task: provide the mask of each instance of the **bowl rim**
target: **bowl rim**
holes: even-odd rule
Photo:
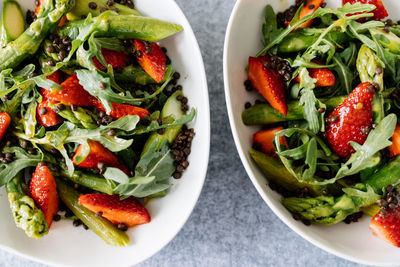
[[[246,158],[245,153],[247,153],[240,148],[240,144],[238,128],[235,122],[233,112],[229,82],[228,65],[228,53],[231,44],[230,41],[232,32],[233,24],[237,16],[238,11],[245,0],[237,0],[230,16],[226,31],[223,55],[223,71],[224,83],[226,106],[227,110],[232,133],[236,148],[247,174],[252,182],[258,193],[278,218],[282,221],[293,231],[309,242],[323,250],[334,255],[347,260],[365,265],[388,266],[398,265],[398,263],[387,263],[367,261],[361,258],[350,255],[336,250],[314,238],[309,236],[306,232],[301,229],[293,219],[282,212],[272,201],[270,194],[266,193],[258,182],[252,169]]]
[[[189,212],[187,212],[181,221],[181,223],[176,226],[164,243],[155,250],[153,252],[150,256],[145,257],[135,263],[135,265],[139,264],[149,259],[157,254],[175,238],[185,225],[192,214],[197,204],[202,191],[203,190],[208,170],[210,153],[211,133],[211,121],[210,114],[209,91],[204,61],[198,41],[192,27],[185,14],[175,0],[162,0],[165,1],[169,1],[172,6],[176,11],[182,17],[182,21],[188,25],[184,30],[188,37],[194,40],[193,47],[193,53],[197,54],[200,60],[198,62],[201,73],[197,73],[202,82],[202,90],[204,90],[205,96],[203,101],[204,107],[204,117],[207,123],[201,127],[205,127],[205,139],[209,141],[202,145],[206,146],[203,151],[203,156],[205,160],[204,164],[205,168],[198,174],[201,179],[201,182],[197,188],[193,189],[192,196],[193,194],[193,204]],[[56,266],[69,266],[69,265],[51,261],[52,260],[45,260],[38,256],[33,256],[19,251],[19,250],[0,244],[0,249],[29,260],[46,265],[50,264]],[[125,266],[131,266],[132,263],[127,262]],[[0,0],[2,2],[6,0]]]

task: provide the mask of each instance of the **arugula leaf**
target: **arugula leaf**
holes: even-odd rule
[[[377,153],[381,150],[391,145],[393,143],[388,140],[392,137],[397,123],[397,116],[394,114],[389,114],[379,123],[375,129],[370,132],[364,144],[360,145],[355,142],[351,142],[351,144],[356,151],[345,164],[342,165],[334,179],[335,180],[358,173],[362,170],[375,166],[379,163],[380,159]]]
[[[321,113],[317,112],[320,107],[326,109],[326,105],[316,98],[313,90],[315,87],[316,79],[312,79],[309,75],[307,68],[302,67],[299,74],[300,80],[301,95],[300,99],[299,104],[304,106],[304,116],[308,123],[308,128],[315,133],[325,130],[325,123],[324,118],[325,112]]]
[[[155,131],[159,129],[163,129],[172,127],[186,124],[192,121],[195,117],[196,113],[195,109],[192,108],[190,112],[176,120],[172,117],[168,117],[163,119],[163,123],[160,125],[157,120],[153,120],[148,126],[139,126],[134,130],[132,132],[122,133],[120,133],[124,136],[134,135],[138,135]]]
[[[124,173],[118,169],[112,168],[107,168],[104,176],[109,182],[114,191],[117,192],[125,197],[133,196],[141,198],[150,196],[154,194],[159,193],[169,188],[172,185],[167,181],[171,176],[175,170],[174,160],[173,158],[167,142],[165,141],[156,149],[157,142],[154,143],[148,151],[142,157],[136,166],[135,177],[130,178]]]
[[[347,21],[356,20],[360,18],[367,17],[371,17],[374,15],[371,13],[363,13],[361,12],[369,12],[377,8],[373,5],[369,4],[362,4],[358,2],[352,5],[348,3],[341,7],[336,9],[324,8],[319,8],[312,14],[306,16],[287,28],[279,34],[264,47],[257,55],[257,57],[264,55],[268,51],[273,47],[278,44],[288,35],[293,31],[293,29],[308,21],[318,17],[322,17],[327,14],[334,14],[340,18],[338,19],[343,19],[343,23]],[[362,13],[362,14],[347,16],[355,13]],[[357,31],[353,26],[353,30],[357,33]],[[342,30],[345,31],[345,28]]]
[[[344,88],[346,93],[349,94],[352,92],[353,88],[352,84],[354,79],[355,79],[354,74],[347,65],[344,64],[340,56],[336,54],[333,58],[333,60],[336,65],[334,69],[338,75],[342,88]]]
[[[264,38],[264,43],[267,45],[270,41],[272,39],[282,31],[278,29],[276,15],[271,5],[267,5],[265,9],[265,22],[262,27],[262,30]]]
[[[4,150],[5,153],[9,152],[14,153],[14,157],[12,162],[7,164],[2,164],[2,169],[0,172],[0,187],[6,184],[11,180],[22,170],[26,168],[35,166],[44,159],[43,155],[37,154],[39,155],[32,155],[28,154],[25,150],[19,147],[11,147]],[[45,157],[46,161],[55,162],[51,157]]]

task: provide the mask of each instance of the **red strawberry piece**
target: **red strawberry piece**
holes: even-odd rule
[[[387,241],[397,247],[400,247],[400,207],[393,210],[391,209],[387,209],[387,214],[383,216],[380,212],[372,218],[370,224],[370,228],[373,232],[373,234]]]
[[[111,64],[113,68],[122,68],[126,67],[126,63],[127,61],[128,55],[126,52],[122,51],[115,51],[104,48],[101,48],[101,51],[105,60],[107,64]],[[93,60],[94,65],[100,70],[106,70],[107,68],[108,67],[102,65],[95,56]]]
[[[56,183],[48,167],[46,166],[37,166],[35,171],[30,182],[29,190],[30,194],[39,208],[43,211],[44,215],[49,227],[51,226],[53,220],[53,216],[58,212],[59,199],[58,194],[56,188]]]
[[[89,153],[82,162],[80,158],[85,156],[83,150],[83,145],[80,145],[75,152],[73,159],[73,163],[78,166],[82,168],[101,169],[105,167],[113,167],[121,169],[123,172],[128,173],[127,168],[119,162],[118,158],[110,151],[97,141],[90,141],[88,142],[90,149]]]
[[[11,122],[11,118],[8,113],[2,112],[0,114],[0,140],[2,139],[6,132]]]
[[[151,113],[150,112],[143,108],[130,105],[126,104],[120,104],[112,103],[113,109],[110,114],[111,118],[117,119],[130,115],[138,115],[141,119],[146,116],[147,116]],[[100,111],[106,111],[104,107],[100,101],[96,99],[93,102],[93,104],[99,112]]]
[[[262,150],[265,154],[271,155],[275,155],[276,153],[273,141],[274,141],[275,135],[279,131],[283,130],[283,127],[277,127],[275,128],[268,129],[266,130],[262,130],[258,132],[253,135],[253,141],[261,146]],[[286,146],[286,148],[289,148],[289,146],[285,137],[286,136],[281,136],[280,139],[280,144]]]
[[[389,15],[381,0],[342,0],[342,4],[344,5],[347,3],[354,4],[358,2],[362,3],[363,4],[371,4],[376,6],[376,9],[371,12],[374,14],[374,19],[380,20],[385,18]]]
[[[339,156],[349,158],[354,151],[354,150],[349,142],[352,141],[356,142],[361,145],[364,144],[372,125],[373,120],[372,115],[373,115],[372,108],[372,100],[374,96],[374,86],[367,82],[368,83],[363,83],[356,87],[343,103],[334,110],[327,118],[328,123],[327,124],[326,136],[329,143],[333,149]]]
[[[309,72],[310,77],[314,79],[318,79],[315,85],[317,87],[324,87],[333,86],[335,83],[335,79],[336,81],[335,75],[329,69],[323,68],[311,68],[306,70],[310,71]],[[300,81],[299,76],[297,76],[294,80],[294,81],[299,83]],[[324,65],[323,64],[317,61],[312,62],[320,65]]]
[[[309,15],[311,15],[323,4],[324,0],[308,0],[305,4],[300,12],[299,20]],[[300,28],[307,28],[312,26],[313,20],[308,20],[310,21],[305,22],[298,27]]]
[[[61,85],[63,89],[61,90],[55,90],[47,93],[47,97],[51,104],[62,103],[72,105],[89,107],[92,106],[92,101],[93,97],[79,84],[79,81],[76,75],[71,75],[68,79],[64,81]]]
[[[41,126],[50,127],[60,124],[62,120],[53,110],[50,106],[51,103],[49,102],[48,97],[50,91],[42,88],[41,92],[42,98],[42,102],[37,104],[37,120]],[[56,83],[59,84],[60,80],[60,73],[61,72],[57,71],[52,74],[48,76],[47,75],[47,79],[51,80]]]
[[[139,64],[158,84],[164,80],[166,69],[166,56],[159,45],[156,43],[151,43],[138,40],[132,40],[135,46],[137,58]]]
[[[283,80],[277,71],[273,69],[265,67],[265,63],[270,63],[270,58],[267,56],[257,58],[251,57],[249,59],[249,79],[252,84],[263,97],[269,102],[272,107],[278,111],[286,116],[287,114],[287,106],[285,98],[285,92]]]
[[[151,218],[146,208],[139,203],[136,199],[132,197],[122,200],[120,200],[120,196],[116,195],[94,194],[88,194],[79,196],[79,203],[83,206],[95,213],[101,212],[103,217],[104,217],[111,221],[112,223],[117,224],[122,223],[129,227],[132,227],[137,225],[146,224],[150,222]]]

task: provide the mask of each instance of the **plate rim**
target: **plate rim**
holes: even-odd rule
[[[308,235],[300,228],[296,224],[294,220],[290,218],[278,209],[272,201],[270,194],[266,193],[258,182],[252,169],[246,158],[245,153],[241,148],[239,137],[239,131],[234,119],[229,82],[228,67],[228,53],[231,44],[230,41],[232,32],[233,24],[237,16],[240,7],[246,0],[237,0],[231,13],[225,35],[223,57],[223,66],[224,86],[226,106],[228,114],[230,126],[236,149],[247,174],[258,193],[275,215],[293,231],[300,236],[315,246],[327,252],[346,260],[366,265],[385,266],[395,266],[399,264],[394,262],[386,262],[388,263],[366,261],[358,257],[343,253],[325,245],[316,239]]]
[[[207,77],[204,62],[204,60],[198,41],[191,25],[185,14],[175,0],[161,0],[164,1],[169,1],[181,16],[183,20],[190,27],[185,27],[184,32],[189,35],[188,38],[193,38],[194,41],[193,46],[193,52],[199,56],[199,68],[201,72],[196,74],[201,80],[203,84],[201,87],[205,94],[204,101],[204,117],[207,123],[201,127],[207,127],[204,129],[205,135],[205,139],[209,141],[202,145],[206,146],[203,151],[203,156],[205,168],[203,170],[199,175],[201,178],[200,186],[192,192],[193,197],[193,205],[188,213],[186,213],[178,227],[175,227],[175,229],[162,245],[157,248],[154,252],[133,264],[136,265],[141,263],[149,259],[159,253],[163,249],[177,236],[189,219],[197,205],[207,177],[210,156],[211,134],[211,125],[210,110],[209,93]],[[70,265],[52,261],[53,260],[45,260],[38,256],[33,256],[22,252],[18,250],[0,243],[0,249],[7,252],[38,263],[55,266],[70,266]],[[131,266],[133,263],[125,263],[118,266]]]

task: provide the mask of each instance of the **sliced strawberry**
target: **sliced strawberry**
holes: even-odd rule
[[[111,64],[113,68],[116,68],[120,67],[122,68],[126,67],[126,66],[128,55],[126,52],[122,51],[115,51],[104,48],[101,48],[101,51],[105,60],[107,64]],[[95,56],[93,60],[94,65],[100,70],[106,70],[107,68],[108,67],[102,65]]]
[[[266,129],[268,130],[263,130],[258,132],[253,135],[253,141],[261,146],[263,152],[269,155],[275,155],[276,153],[273,141],[276,133],[284,129],[282,128],[284,127],[275,127],[277,128]],[[286,139],[283,135],[280,138],[280,144],[286,146],[287,148],[289,147]]]
[[[115,224],[124,223],[126,226],[131,227],[143,224],[147,224],[152,220],[146,208],[139,203],[136,199],[132,197],[122,200],[120,200],[120,196],[116,195],[94,194],[87,194],[79,196],[79,204],[96,213],[102,213],[102,216],[106,218]]]
[[[397,247],[400,247],[400,207],[393,209],[387,209],[387,214],[383,216],[380,212],[372,218],[370,224],[370,228],[373,232],[373,234],[387,241]]]
[[[51,226],[53,220],[53,216],[58,212],[59,199],[58,194],[56,188],[56,183],[48,167],[46,166],[37,166],[35,171],[30,182],[29,190],[30,194],[39,208],[43,211],[44,215],[49,227]]]
[[[119,162],[118,158],[110,151],[97,141],[88,141],[90,149],[89,153],[83,161],[81,161],[80,157],[84,157],[83,152],[83,147],[81,144],[75,152],[73,159],[73,163],[79,167],[84,168],[99,169],[101,164],[105,167],[113,167],[121,169],[123,172],[128,173],[127,168]]]
[[[347,3],[354,4],[358,2],[362,3],[363,4],[371,4],[376,6],[376,9],[371,12],[374,14],[374,19],[380,20],[385,18],[389,15],[381,0],[342,0],[342,4],[344,5]]]
[[[361,84],[353,90],[344,102],[331,113],[327,119],[328,123],[327,124],[326,136],[329,143],[333,149],[339,156],[348,158],[355,151],[349,142],[352,141],[356,142],[361,145],[365,142],[373,122],[372,101],[375,91],[374,86],[368,82]]]
[[[394,157],[400,154],[400,126],[398,123],[395,129],[395,131],[392,137],[392,145],[388,148],[390,153],[392,157]]]
[[[300,13],[299,19],[301,19],[305,17],[306,16],[311,15],[321,6],[324,1],[325,0],[309,0],[303,7]],[[298,27],[300,28],[307,28],[312,26],[313,20],[308,20],[310,21],[305,22]]]
[[[2,139],[6,132],[11,122],[11,118],[9,114],[4,112],[1,112],[0,115],[0,140]]]
[[[287,114],[287,106],[285,98],[284,84],[281,77],[277,71],[266,67],[264,63],[270,62],[270,58],[267,56],[257,58],[251,57],[249,59],[249,79],[253,85],[262,96],[269,102],[272,107],[278,111],[286,116]]]
[[[334,74],[329,69],[323,68],[312,68],[308,69],[310,77],[314,79],[318,79],[315,85],[317,87],[324,87],[333,86],[335,83],[336,79]],[[296,82],[300,83],[300,79],[298,75],[294,80]],[[322,63],[315,61],[312,62],[322,65]]]
[[[130,115],[138,115],[141,119],[146,116],[147,116],[151,113],[145,109],[138,107],[126,104],[120,104],[112,103],[113,109],[110,114],[111,118],[117,119]],[[106,111],[104,107],[100,101],[96,99],[94,99],[93,104],[99,112],[100,111]]]
[[[166,56],[159,45],[156,43],[150,43],[138,40],[133,40],[137,54],[136,52],[138,62],[143,69],[158,83],[162,82],[164,80],[166,69]]]
[[[48,97],[50,91],[45,89],[41,89],[42,101],[41,103],[38,103],[37,108],[37,120],[39,124],[45,127],[50,127],[55,126],[61,123],[62,122],[62,118],[57,115],[50,106],[51,103],[49,102]],[[47,79],[51,80],[56,83],[60,84],[60,73],[61,72],[57,71],[52,74],[48,76],[47,75]]]
[[[63,89],[61,90],[55,90],[47,93],[47,97],[51,104],[62,103],[72,105],[89,107],[92,106],[92,101],[93,97],[79,84],[79,81],[76,75],[71,75],[68,79],[64,81],[61,85]]]

